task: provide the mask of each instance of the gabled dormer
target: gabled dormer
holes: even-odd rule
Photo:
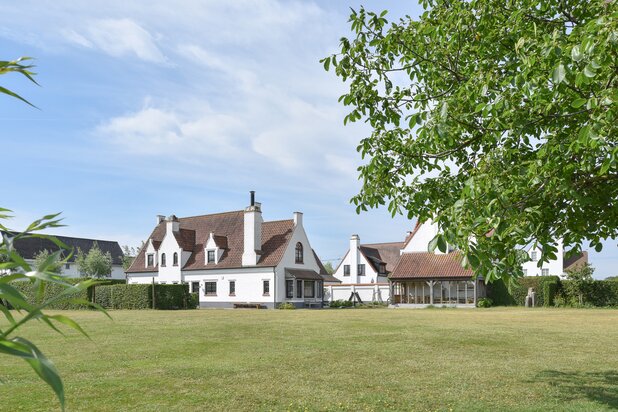
[[[221,259],[223,254],[227,248],[227,237],[223,236],[218,236],[211,232],[210,232],[204,248],[205,264],[218,264]]]
[[[158,250],[160,246],[161,242],[155,241],[149,239],[146,245],[145,253],[144,266],[146,268],[154,268],[158,266]]]

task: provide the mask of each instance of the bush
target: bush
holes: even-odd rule
[[[513,297],[509,292],[508,288],[502,280],[497,280],[487,285],[487,294],[492,300],[494,305],[501,306],[509,306],[516,305],[515,299]]]
[[[43,296],[39,299],[34,284],[29,281],[15,281],[10,284],[24,295],[29,303],[39,304],[59,294],[65,290],[63,286],[52,283],[46,283]],[[73,295],[66,300],[61,301],[50,304],[46,309],[74,310],[77,309],[88,309],[88,306],[83,304],[72,303],[68,300],[75,299],[91,301],[92,299],[93,288],[92,287]],[[82,278],[66,278],[65,281],[71,284],[75,284],[88,279]]]
[[[285,310],[292,310],[296,309],[295,305],[291,303],[287,302],[286,302],[278,305],[278,309]]]
[[[578,290],[571,284],[574,281],[566,280],[561,282],[562,286],[559,295],[555,302],[555,306],[586,307],[594,306],[597,307],[618,307],[618,282],[610,280],[592,280],[583,292],[583,304],[580,304]]]
[[[477,302],[477,307],[482,308],[488,308],[492,306],[493,304],[493,303],[492,299],[488,298],[480,298]]]
[[[120,285],[105,285],[96,287],[95,294],[95,302],[106,308],[115,309],[150,309],[153,307],[152,298],[152,284],[140,284]],[[158,284],[153,286],[155,287],[155,309],[193,309],[197,307],[198,301],[197,294],[190,294],[188,290],[188,285],[184,284],[172,285],[162,285]]]
[[[520,306],[524,306],[526,297],[528,293],[528,288],[533,287],[536,293],[536,306],[551,306],[560,287],[560,279],[556,276],[535,276],[533,277],[524,277],[516,280],[515,285],[510,287],[508,291],[502,282],[502,286],[500,281],[492,283],[489,289],[488,297],[493,300],[495,305],[503,305],[514,304]]]
[[[346,300],[337,300],[330,302],[329,306],[332,308],[339,308],[352,307],[353,305],[354,304],[350,301]]]

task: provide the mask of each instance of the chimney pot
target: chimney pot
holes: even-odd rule
[[[250,191],[250,206],[255,206],[255,191]]]
[[[164,221],[165,220],[165,216],[163,215],[157,215],[157,224],[158,224]]]

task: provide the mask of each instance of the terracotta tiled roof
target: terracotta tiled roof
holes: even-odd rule
[[[229,268],[242,267],[242,256],[244,244],[244,211],[229,212],[207,215],[179,218],[180,235],[184,243],[183,249],[192,242],[192,254],[182,270],[193,270],[217,268]],[[293,231],[293,219],[276,221],[264,222],[262,226],[262,251],[257,266],[276,266],[280,261]],[[216,266],[213,262],[206,264],[204,246],[211,232],[217,234],[214,241],[225,250]],[[145,247],[140,252],[127,272],[148,272],[153,270],[145,267]],[[165,222],[161,222],[155,228],[149,238],[153,240],[154,244],[161,242],[165,234],[166,226]],[[225,249],[217,243],[225,238]],[[192,241],[189,232],[193,232],[194,236]]]
[[[195,244],[195,231],[186,229],[179,229],[179,231],[173,234],[182,250],[187,251],[193,251]]]
[[[387,273],[392,271],[397,264],[400,258],[400,252],[403,246],[403,242],[391,242],[388,243],[364,244],[360,245],[360,251],[366,258],[376,272],[379,272],[379,263],[385,263]]]
[[[458,251],[446,254],[437,254],[426,252],[413,252],[402,254],[399,262],[388,278],[393,279],[436,278],[470,278],[474,275],[471,269],[464,269],[461,265],[461,255]]]
[[[563,271],[573,270],[577,268],[585,265],[588,261],[588,251],[584,251],[579,254],[572,256],[568,259],[563,260]]]
[[[228,244],[226,236],[213,235],[213,238],[217,247],[221,248],[222,249],[226,249]]]

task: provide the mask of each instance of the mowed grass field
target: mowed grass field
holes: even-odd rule
[[[111,311],[113,322],[99,313],[83,311],[64,312],[80,322],[92,337],[92,341],[69,330],[64,338],[38,323],[25,328],[22,334],[37,343],[55,362],[65,381],[68,411],[125,411],[260,410],[357,411],[408,410],[428,411],[609,410],[618,408],[618,310],[592,310],[494,308],[490,309],[352,310],[305,310],[287,311],[263,310],[127,311]],[[3,411],[50,411],[59,409],[51,390],[39,380],[25,362],[0,355],[0,403]]]

